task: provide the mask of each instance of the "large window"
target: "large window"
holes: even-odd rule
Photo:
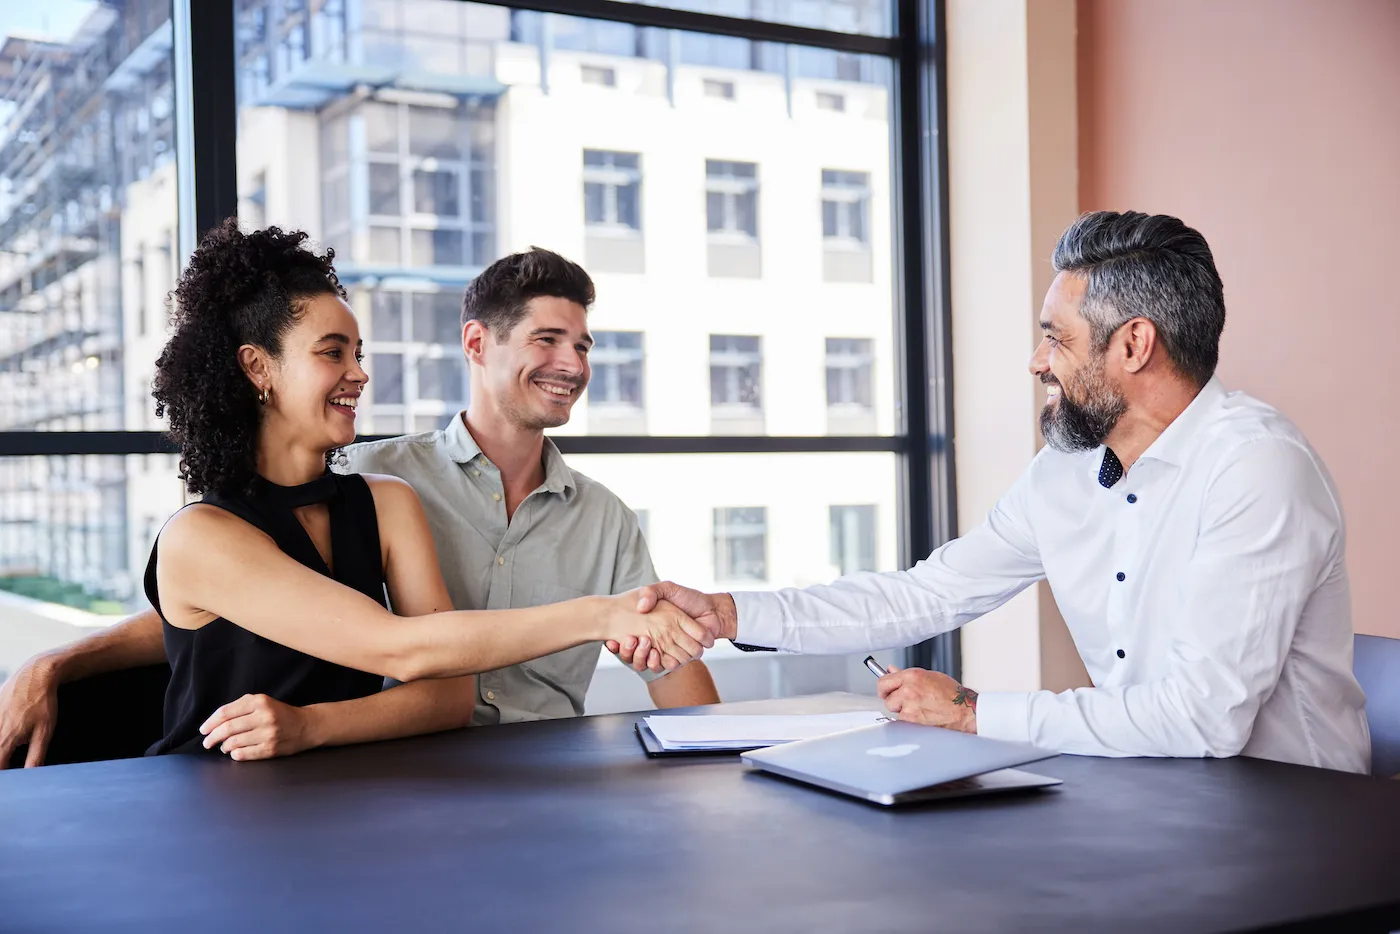
[[[505,253],[542,245],[582,262],[595,279],[593,382],[568,423],[552,434],[570,461],[640,511],[659,574],[705,587],[815,584],[849,568],[891,569],[927,553],[900,554],[900,542],[931,540],[929,441],[940,427],[896,387],[927,349],[923,284],[900,282],[896,261],[925,203],[900,186],[893,145],[933,135],[916,120],[892,126],[896,68],[922,69],[926,56],[898,54],[890,0],[647,0],[647,18],[678,8],[703,15],[680,28],[560,15],[463,0],[234,0],[235,21],[225,27],[198,17],[191,54],[231,45],[238,111],[229,114],[208,88],[175,88],[168,0],[99,3],[80,30],[49,44],[11,38],[0,47],[0,70],[37,77],[0,87],[0,432],[58,432],[37,448],[54,455],[0,459],[0,516],[16,517],[0,536],[0,581],[23,578],[24,597],[94,619],[138,608],[147,540],[184,498],[172,456],[134,453],[160,449],[149,390],[168,325],[168,295],[191,237],[236,207],[243,223],[301,229],[336,252],[336,269],[360,322],[371,381],[356,423],[373,437],[440,428],[469,402],[471,377],[461,349],[461,293],[482,268]],[[871,686],[856,661],[720,655],[714,666],[726,698]],[[177,90],[192,94],[195,138],[221,128],[236,157],[187,166],[199,180],[177,204],[175,155],[210,150],[178,144]],[[706,32],[704,14],[767,21],[760,37]]]

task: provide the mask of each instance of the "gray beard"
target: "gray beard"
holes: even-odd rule
[[[1058,403],[1045,405],[1040,414],[1040,428],[1047,444],[1059,451],[1070,453],[1092,450],[1103,444],[1106,439],[1128,408],[1127,401],[1108,382],[1103,371],[1101,360],[1094,360],[1087,366],[1095,368],[1084,377],[1073,380],[1073,386],[1083,397],[1083,402],[1072,401],[1069,395],[1070,386],[1062,385]]]

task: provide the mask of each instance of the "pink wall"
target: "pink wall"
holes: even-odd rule
[[[1211,244],[1225,285],[1227,316],[1220,373],[1227,386],[1242,389],[1274,405],[1297,422],[1326,461],[1341,491],[1349,525],[1349,561],[1357,631],[1400,637],[1400,285],[1400,0],[1078,0],[1081,209],[1132,209],[1176,215],[1201,231]]]

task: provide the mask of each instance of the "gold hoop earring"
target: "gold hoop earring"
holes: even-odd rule
[[[258,395],[258,401],[260,405],[266,406],[270,400],[271,394],[270,388],[261,388]]]

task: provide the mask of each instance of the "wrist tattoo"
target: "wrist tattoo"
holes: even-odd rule
[[[977,706],[978,692],[975,691],[962,685],[958,685],[958,689],[952,701],[954,705],[970,707],[975,713]]]

